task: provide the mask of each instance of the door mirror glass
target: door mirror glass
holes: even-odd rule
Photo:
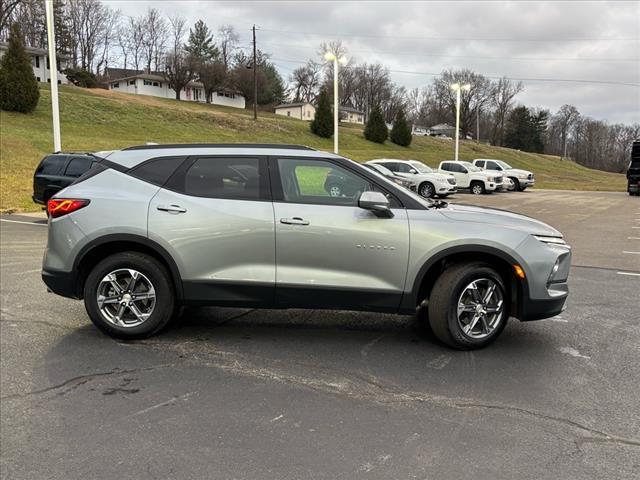
[[[390,203],[386,196],[382,192],[366,191],[360,195],[358,202],[358,206],[363,209],[369,210],[375,213],[376,215],[384,217],[391,217],[393,214],[390,209]]]

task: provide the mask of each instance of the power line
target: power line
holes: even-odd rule
[[[435,54],[427,54],[415,52],[400,52],[388,51],[366,50],[359,50],[349,49],[349,52],[373,54],[389,55],[412,56],[418,58],[422,57],[427,58],[433,57],[444,58],[481,59],[508,60],[537,61],[587,61],[610,62],[640,62],[640,57],[636,58],[598,58],[540,57],[513,57],[491,56],[465,55]],[[266,42],[262,42],[263,45],[279,47],[284,47],[308,51],[315,50],[314,47],[299,46],[295,45]]]
[[[331,37],[377,38],[420,40],[435,40],[458,41],[492,41],[535,42],[556,42],[569,41],[574,42],[591,41],[616,41],[639,42],[640,38],[610,37],[599,37],[553,38],[513,37],[509,38],[505,37],[500,38],[498,37],[455,37],[433,36],[410,36],[388,35],[359,34],[339,33],[280,30],[264,28],[260,28],[262,31],[282,34]]]
[[[543,78],[527,78],[506,76],[484,75],[483,76],[490,79],[496,79],[505,78],[509,80],[533,82],[550,82],[573,83],[598,84],[640,87],[640,83],[622,82],[618,81],[600,80],[576,79]],[[409,74],[427,76],[440,76],[442,73],[430,72],[424,72],[408,70],[393,70],[389,69],[389,73],[394,73]],[[304,64],[308,61],[286,59],[274,57],[270,59],[281,62],[300,64]]]

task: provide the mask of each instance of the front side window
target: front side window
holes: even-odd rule
[[[350,171],[328,161],[322,160],[294,159],[278,159],[278,167],[285,201],[293,203],[306,203],[326,205],[351,205],[356,206],[362,192],[374,189],[369,181]]]
[[[503,161],[496,161],[496,163],[504,169],[507,170],[514,168],[510,166],[510,165]]]
[[[496,162],[487,162],[487,169],[494,170],[496,170],[500,168]]]
[[[184,194],[201,197],[255,200],[260,200],[260,183],[261,175],[259,158],[231,158],[203,157],[195,160],[184,175]]]

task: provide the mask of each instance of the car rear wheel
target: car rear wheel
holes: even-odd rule
[[[84,287],[84,301],[87,312],[92,321],[101,331],[115,338],[126,339],[146,338],[160,331],[170,320],[174,312],[175,300],[170,276],[165,267],[153,257],[137,252],[123,252],[107,257],[96,265],[88,275]]]
[[[428,310],[429,323],[436,337],[441,341],[451,347],[463,350],[482,348],[495,340],[506,326],[509,314],[509,300],[502,277],[487,264],[476,262],[454,265],[443,272],[434,286],[429,299]]]
[[[419,187],[419,191],[418,191],[420,195],[426,198],[430,198],[434,196],[435,191],[434,187],[431,183],[427,182],[423,182]]]
[[[482,182],[476,182],[478,181],[471,183],[471,187],[470,189],[472,194],[478,195],[486,193],[485,187],[484,186]]]

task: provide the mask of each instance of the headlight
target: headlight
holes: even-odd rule
[[[568,248],[570,248],[562,237],[545,236],[541,235],[534,235],[535,238],[540,241],[548,244],[565,246]]]
[[[495,177],[489,177],[486,179],[490,182],[495,182]]]

